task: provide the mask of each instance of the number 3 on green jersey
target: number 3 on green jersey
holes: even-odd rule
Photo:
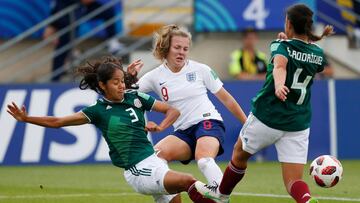
[[[130,121],[133,123],[139,121],[138,117],[134,109],[130,107],[131,108],[127,108],[125,111],[129,112],[130,116],[131,116],[134,118]]]
[[[303,82],[299,82],[299,77],[301,73],[304,70],[301,68],[297,68],[295,73],[294,74],[293,81],[291,87],[291,89],[297,89],[301,90],[301,94],[297,102],[297,105],[302,105],[304,101],[307,91],[306,89],[308,85],[311,80],[312,77],[308,75]]]

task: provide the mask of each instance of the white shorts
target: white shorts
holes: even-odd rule
[[[242,140],[243,150],[251,154],[254,154],[264,148],[272,144],[275,144],[279,161],[286,163],[295,163],[306,164],[307,160],[308,147],[309,139],[309,128],[304,130],[300,131],[291,132],[278,130],[267,126],[258,119],[251,113],[248,118],[241,131],[239,136]]]
[[[124,176],[129,185],[132,186],[135,191],[147,195],[153,195],[155,202],[160,203],[167,203],[171,201],[177,194],[169,194],[166,190],[164,186],[164,180],[166,173],[170,170],[165,160],[161,159],[154,154],[153,154],[129,169],[124,171]]]

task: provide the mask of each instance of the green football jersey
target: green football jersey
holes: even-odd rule
[[[270,127],[285,131],[300,131],[309,128],[311,117],[311,106],[310,102],[311,92],[311,87],[315,74],[322,71],[324,69],[325,59],[322,49],[317,45],[313,43],[309,43],[296,39],[290,40],[277,40],[272,42],[270,46],[271,54],[271,58],[267,70],[266,80],[264,86],[252,101],[252,112],[262,122]],[[283,102],[275,96],[275,90],[273,74],[273,67],[274,69],[273,58],[277,55],[282,55],[288,59],[287,66],[287,71],[285,85],[289,88],[290,92],[288,93],[286,101]]]
[[[97,100],[96,104],[85,108],[82,111],[93,125],[99,128],[109,147],[109,154],[113,164],[116,166],[127,169],[154,153],[153,146],[147,138],[147,134],[145,130],[145,119],[144,115],[145,111],[150,111],[155,102],[154,98],[146,94],[135,91],[125,92],[123,101],[115,103],[102,98]]]

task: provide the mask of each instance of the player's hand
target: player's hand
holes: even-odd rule
[[[137,75],[137,74],[141,69],[144,65],[144,64],[141,59],[137,59],[139,60],[134,61],[130,64],[129,65],[127,68],[127,73],[128,73],[134,76]]]
[[[284,85],[279,85],[279,86],[275,88],[275,93],[276,97],[278,97],[281,101],[285,101],[287,98],[287,94],[291,91]]]
[[[279,32],[281,33],[278,33],[277,37],[278,39],[287,40],[288,39],[287,35],[283,32]]]
[[[155,122],[150,121],[146,124],[145,129],[146,131],[155,132],[159,132],[163,131],[163,128],[157,125]]]
[[[20,110],[17,105],[13,102],[12,103],[12,104],[7,105],[8,109],[7,110],[8,113],[13,116],[16,120],[21,121],[25,121],[25,120],[27,116],[27,114],[26,109],[24,105],[23,105]]]

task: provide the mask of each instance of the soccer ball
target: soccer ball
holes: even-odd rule
[[[315,182],[318,186],[327,188],[335,186],[335,185],[341,180],[343,172],[343,168],[339,160],[338,161],[335,157],[328,155],[323,155],[318,157],[311,163],[310,168],[310,174],[313,178]]]

